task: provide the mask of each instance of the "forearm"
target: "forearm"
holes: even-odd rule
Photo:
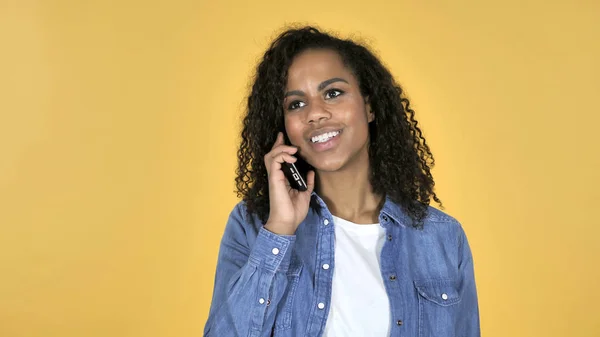
[[[280,236],[261,228],[249,256],[244,257],[238,246],[225,237],[221,246],[215,281],[215,287],[209,317],[205,329],[204,336],[208,337],[227,336],[270,336],[276,312],[277,305],[282,297],[287,285],[286,273],[289,266],[291,253],[295,240],[295,236]],[[239,262],[243,258],[247,259],[243,265]]]

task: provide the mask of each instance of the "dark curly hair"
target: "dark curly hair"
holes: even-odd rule
[[[370,106],[375,115],[374,121],[369,123],[370,141],[369,147],[370,179],[374,193],[386,195],[401,206],[413,221],[412,225],[418,228],[422,227],[431,198],[443,207],[435,192],[431,169],[434,165],[434,159],[415,118],[415,113],[400,87],[396,82],[390,72],[368,48],[348,39],[342,39],[320,31],[313,26],[287,29],[273,41],[257,67],[247,104],[247,110],[243,120],[240,145],[237,153],[238,161],[236,184],[238,197],[242,197],[246,204],[248,213],[256,213],[263,222],[267,220],[269,212],[269,196],[267,171],[264,162],[264,157],[271,149],[278,131],[282,130],[289,145],[284,125],[283,104],[284,92],[287,81],[287,72],[295,56],[308,49],[328,49],[339,53],[346,67],[356,76],[363,97],[369,97]],[[313,198],[311,207],[319,207]]]

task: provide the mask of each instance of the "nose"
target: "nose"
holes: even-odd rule
[[[331,118],[331,114],[328,110],[324,103],[316,101],[312,103],[308,108],[306,117],[309,124],[314,123],[319,123],[323,121]]]

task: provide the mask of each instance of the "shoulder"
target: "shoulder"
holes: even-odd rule
[[[230,217],[235,217],[245,221],[248,216],[247,211],[247,206],[246,201],[242,200],[238,202],[234,205],[234,206],[230,213]]]
[[[463,231],[462,224],[453,216],[443,211],[428,205],[427,214],[424,220],[423,230],[427,232],[450,232],[461,235],[459,234]]]
[[[429,205],[427,210],[427,214],[425,220],[426,221],[438,223],[459,223],[457,219],[449,214],[432,206]]]
[[[246,201],[242,200],[235,204],[229,215],[228,224],[230,226],[235,226],[245,228],[251,228],[258,229],[262,224],[257,215],[249,213]]]

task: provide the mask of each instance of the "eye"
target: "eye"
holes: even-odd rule
[[[288,105],[288,110],[294,110],[299,108],[305,106],[305,103],[301,101],[294,101]]]
[[[325,96],[326,99],[333,98],[335,98],[343,94],[344,92],[338,89],[329,89],[331,90],[327,90]]]

